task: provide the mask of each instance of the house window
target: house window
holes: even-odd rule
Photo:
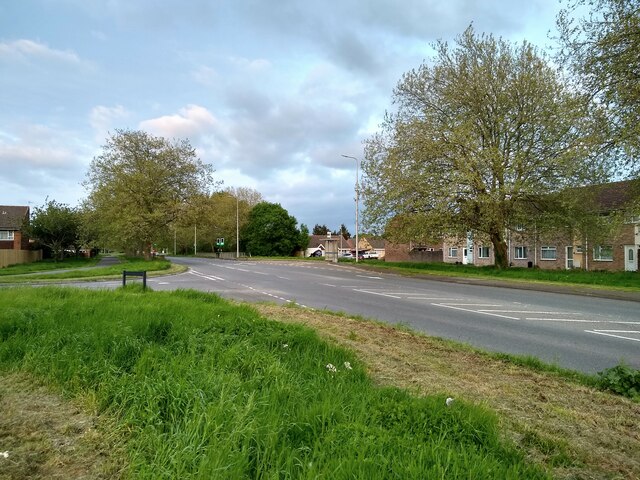
[[[593,259],[597,261],[613,261],[613,249],[611,245],[599,245],[594,248],[594,254]]]
[[[448,252],[448,257],[453,258],[457,258],[458,254],[458,250],[457,247],[449,247]]]
[[[487,246],[481,246],[479,247],[478,248],[478,258],[489,258],[490,250],[491,249]]]
[[[521,232],[525,230],[525,228],[524,224],[516,224],[515,229],[516,231]]]
[[[14,232],[12,231],[4,231],[0,230],[0,241],[7,240],[14,240]]]
[[[557,256],[557,250],[555,246],[542,246],[541,249],[541,260],[556,260]]]
[[[515,259],[526,259],[527,257],[527,247],[525,246],[516,246],[515,249]]]

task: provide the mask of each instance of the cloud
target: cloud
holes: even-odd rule
[[[110,107],[98,105],[91,110],[89,117],[90,124],[95,132],[95,137],[96,141],[101,142],[107,137],[109,133],[114,127],[114,121],[118,121],[129,117],[130,113],[121,105]]]
[[[140,123],[140,128],[151,133],[163,136],[169,138],[188,138],[192,140],[200,137],[204,133],[213,131],[219,126],[218,122],[211,112],[204,107],[196,105],[188,105],[187,107],[180,109],[179,114],[167,115],[144,121]]]
[[[0,58],[11,59],[21,59],[19,60],[32,59],[44,60],[71,64],[80,64],[81,61],[77,54],[71,51],[65,51],[53,49],[44,44],[25,39],[21,39],[10,42],[6,42],[0,43]]]
[[[78,136],[75,132],[58,130],[43,125],[33,124],[21,124],[8,131],[0,131],[0,185],[5,185],[13,197],[18,199],[13,202],[26,202],[43,203],[46,197],[76,205],[82,191],[80,184],[86,170],[86,164],[91,155],[90,149],[78,141]]]

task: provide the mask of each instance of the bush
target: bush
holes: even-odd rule
[[[640,401],[640,371],[621,364],[598,373],[598,384],[601,389],[608,390],[623,395],[636,401]]]

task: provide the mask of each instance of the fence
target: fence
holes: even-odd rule
[[[42,260],[42,250],[20,250],[0,249],[0,269],[10,265],[35,262],[36,261]]]

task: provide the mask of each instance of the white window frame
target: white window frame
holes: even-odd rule
[[[514,249],[514,259],[519,260],[527,259],[528,257],[528,250],[527,246],[516,246]]]
[[[490,257],[490,247],[488,246],[479,246],[478,249],[478,258],[483,258],[485,259]],[[486,252],[486,256],[482,254]]]
[[[555,246],[542,246],[541,249],[541,254],[540,259],[544,261],[552,261],[557,260],[557,247]],[[545,256],[545,254],[550,255],[548,254],[552,254],[552,256]]]
[[[14,236],[14,231],[8,230],[0,230],[0,241],[13,241],[15,237]]]
[[[449,247],[448,250],[448,257],[451,258],[457,258],[458,256],[458,248],[456,247]]]
[[[613,261],[613,245],[598,245],[593,248],[593,261]],[[608,250],[609,255],[603,255],[603,251],[605,251]]]

